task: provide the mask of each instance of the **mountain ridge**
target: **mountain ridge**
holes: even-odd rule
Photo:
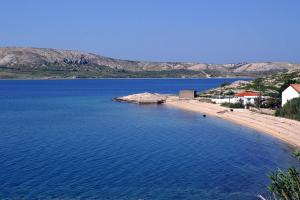
[[[34,78],[57,77],[64,78],[73,77],[77,78],[81,76],[86,78],[109,77],[197,77],[212,77],[259,76],[263,74],[271,74],[275,72],[295,70],[300,68],[300,64],[296,64],[287,62],[261,62],[249,63],[245,62],[224,64],[212,64],[192,62],[160,62],[125,60],[102,56],[97,54],[74,50],[57,49],[49,48],[19,47],[0,47],[0,78],[6,78],[6,76],[13,78],[15,73],[17,77],[27,73],[28,78]]]

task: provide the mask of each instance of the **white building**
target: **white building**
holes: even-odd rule
[[[292,84],[282,92],[282,106],[290,100],[294,98],[296,98],[300,97],[300,84]]]
[[[243,91],[245,92],[236,93],[234,97],[228,98],[230,97],[222,98],[215,98],[210,100],[218,104],[227,103],[237,103],[241,102],[244,106],[253,105],[255,105],[256,101],[260,98],[262,99],[260,100],[264,100],[268,97],[260,96],[262,95],[258,92],[250,91]]]
[[[233,103],[238,103],[240,99],[241,98],[235,97],[230,97],[232,98],[227,97],[225,98],[215,98],[211,99],[211,101],[217,104],[227,103],[231,103],[235,104]]]
[[[259,92],[247,91],[243,92],[241,92],[234,95],[239,98],[242,102],[244,106],[249,105],[254,105],[258,98],[261,96],[261,98],[263,98]]]

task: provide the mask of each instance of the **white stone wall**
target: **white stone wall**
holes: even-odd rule
[[[238,103],[240,98],[233,97],[235,98],[226,98],[220,99],[214,98],[216,99],[211,99],[211,101],[217,103],[217,104],[228,103]]]
[[[300,97],[300,94],[292,87],[290,85],[287,89],[282,92],[282,106],[289,100],[293,99],[294,98]]]

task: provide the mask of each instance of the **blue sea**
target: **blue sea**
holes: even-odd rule
[[[284,169],[298,163],[291,155],[292,150],[289,146],[270,136],[242,126],[210,116],[204,119],[200,113],[189,112],[163,105],[141,105],[113,102],[111,98],[140,92],[177,93],[181,89],[195,89],[200,91],[215,87],[225,82],[231,82],[237,79],[108,79],[104,80],[37,80],[27,81],[6,80],[0,81],[0,199],[22,199],[26,200],[45,199],[66,199],[135,200],[150,200],[187,199],[191,200],[216,199],[257,199],[257,194],[269,195],[266,188],[269,183],[268,174],[279,167]]]

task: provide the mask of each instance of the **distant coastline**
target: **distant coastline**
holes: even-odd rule
[[[205,77],[190,77],[192,78],[187,77],[183,78],[169,77],[163,77],[159,78],[153,77],[154,78],[148,77],[144,77],[146,78],[141,77],[133,78],[112,78],[114,77],[108,78],[110,77],[104,78],[48,78],[50,79],[44,78],[32,78],[24,79],[10,78],[6,79],[4,78],[0,78],[0,81],[9,80],[20,80],[24,81],[29,80],[27,81],[35,80],[39,81],[56,80],[113,80],[118,79],[122,80],[122,79],[126,80],[130,79],[143,80],[148,80],[146,79],[153,80],[160,80],[158,79],[164,80],[162,79],[170,80],[174,79],[175,80],[194,79],[247,79],[252,80],[256,78],[254,77],[244,76],[241,76],[237,77],[213,77],[209,78]]]
[[[46,48],[18,47],[0,47],[0,79],[67,79],[90,78],[180,78],[191,78],[238,77],[259,77],[276,73],[277,72],[285,72],[291,70],[300,69],[300,64],[287,62],[244,62],[219,64],[194,62],[178,62],[168,61],[164,62],[146,61],[125,60],[107,57],[91,53],[72,50],[66,50]]]

